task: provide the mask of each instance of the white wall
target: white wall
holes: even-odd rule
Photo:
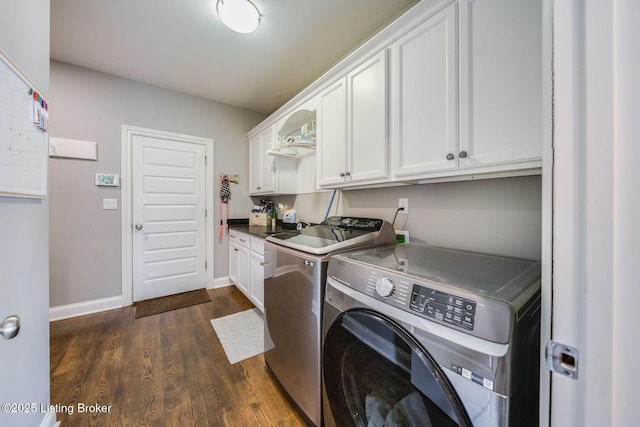
[[[65,138],[98,141],[98,162],[92,161],[50,158],[51,288],[50,306],[55,307],[120,296],[121,292],[121,243],[120,232],[121,210],[102,210],[102,198],[115,198],[121,207],[121,189],[94,186],[95,172],[121,174],[121,128],[123,124],[214,139],[214,178],[222,172],[240,174],[241,185],[232,185],[231,217],[246,217],[251,205],[248,196],[248,146],[245,133],[263,119],[264,115],[196,97],[54,61],[51,64],[51,136]],[[215,278],[227,276],[228,265],[226,240],[220,245],[216,238],[214,250],[215,257],[214,274]],[[219,223],[217,204],[214,215],[210,215],[208,225],[216,229]],[[217,194],[217,183],[211,183],[213,193]]]
[[[40,404],[49,404],[49,360],[48,285],[48,212],[49,208],[47,199],[22,199],[0,196],[0,322],[8,315],[17,314],[22,318],[22,330],[13,340],[0,339],[0,403],[35,403],[39,411],[32,413],[7,413],[0,410],[0,425],[18,427],[44,426],[46,422],[52,422],[55,418],[39,412]],[[46,95],[49,91],[49,0],[0,1],[0,48],[38,87]]]
[[[342,191],[337,193],[330,214],[382,218],[391,222],[398,207],[398,198],[409,198],[409,215],[398,214],[395,224],[396,229],[410,230],[410,240],[444,247],[537,260],[541,260],[541,176],[521,177],[406,186],[386,188]],[[327,212],[332,192],[321,192],[273,198],[278,201],[294,207],[298,218],[310,222],[321,222]]]

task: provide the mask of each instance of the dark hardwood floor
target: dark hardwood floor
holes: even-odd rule
[[[233,286],[209,291],[211,302],[134,320],[135,309],[131,307],[54,322],[50,325],[51,343],[51,404],[56,406],[58,419],[64,427],[87,426],[180,426],[304,426],[302,420],[279,390],[267,370],[261,355],[231,365],[210,323],[211,319],[252,308],[251,303]],[[90,410],[103,409],[107,412],[79,412],[83,405]]]

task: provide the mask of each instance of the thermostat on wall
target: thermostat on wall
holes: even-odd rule
[[[95,176],[95,184],[98,186],[106,186],[117,187],[119,184],[119,175],[115,174],[109,174],[97,173]]]

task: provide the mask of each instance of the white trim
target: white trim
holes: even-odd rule
[[[60,306],[49,308],[49,315],[50,321],[54,321],[90,314],[124,307],[123,299],[120,295],[115,297],[111,297]]]
[[[552,373],[551,426],[576,425],[587,427],[637,424],[634,404],[638,394],[637,377],[637,324],[630,318],[637,300],[628,290],[637,288],[637,258],[628,262],[633,271],[633,280],[626,284],[620,282],[615,266],[628,252],[620,253],[617,214],[629,215],[631,227],[624,230],[624,236],[632,239],[637,248],[637,213],[630,209],[616,211],[622,198],[637,194],[637,178],[619,165],[626,160],[619,150],[625,146],[615,122],[624,115],[630,114],[637,123],[635,105],[626,108],[615,101],[622,92],[636,101],[638,96],[619,74],[631,70],[614,61],[614,53],[629,40],[636,50],[624,52],[632,62],[637,61],[637,38],[630,29],[637,27],[636,14],[630,13],[632,25],[626,26],[614,17],[627,6],[638,7],[635,0],[573,0],[553,2],[554,25],[554,131],[553,282],[553,312],[552,339],[579,350],[578,378],[574,380]],[[633,383],[634,389],[618,389],[619,381]],[[628,141],[637,147],[637,132]],[[629,303],[630,312],[618,303]],[[626,356],[631,363],[617,363]],[[634,167],[637,171],[637,159],[630,158]],[[629,81],[635,82],[637,72]]]
[[[542,173],[541,206],[541,324],[540,375],[539,426],[550,426],[551,396],[551,374],[545,363],[545,346],[547,341],[551,339],[552,303],[553,286],[552,277],[552,270],[553,254],[552,250],[553,224],[553,65],[553,33],[552,0],[543,0],[542,43],[542,85],[543,89],[542,98]]]
[[[54,412],[46,412],[39,426],[40,427],[60,427],[60,422],[56,421],[56,417]]]
[[[168,132],[126,125],[122,125],[121,144],[121,186],[122,190],[121,207],[122,276],[122,299],[123,305],[131,305],[133,301],[133,292],[132,239],[132,169],[131,143],[133,136],[141,136],[165,138],[172,138],[186,142],[205,145],[207,158],[205,184],[205,204],[208,214],[205,220],[206,225],[205,248],[205,258],[208,267],[205,273],[205,287],[209,288],[214,282],[214,202],[213,189],[214,181],[214,143],[213,139]]]
[[[217,289],[222,288],[233,285],[233,284],[229,276],[227,276],[223,277],[217,278],[213,281],[212,286],[206,288],[209,289]]]

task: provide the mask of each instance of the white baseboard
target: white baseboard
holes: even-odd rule
[[[107,298],[71,304],[62,306],[52,307],[49,309],[50,321],[55,321],[114,309],[120,308],[125,306],[122,296],[116,296]],[[230,278],[226,276],[219,278],[215,278],[212,285],[206,289],[217,289],[232,285]]]
[[[56,421],[56,416],[55,412],[46,412],[45,415],[40,424],[40,427],[60,427],[60,422]]]
[[[207,289],[216,289],[221,288],[232,285],[231,279],[227,276],[224,277],[216,278],[215,278],[213,282],[212,286],[207,287]]]
[[[60,320],[109,310],[124,307],[122,296],[115,296],[117,297],[112,297],[78,303],[55,307],[51,307],[49,310],[50,316],[50,321]]]

